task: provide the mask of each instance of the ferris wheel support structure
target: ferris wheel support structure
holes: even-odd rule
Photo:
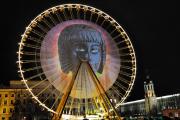
[[[112,104],[109,97],[108,96],[103,87],[98,79],[91,66],[89,63],[90,62],[82,61],[81,61],[79,65],[77,70],[76,71],[74,76],[73,74],[73,77],[68,86],[67,91],[63,96],[56,110],[56,112],[57,114],[54,113],[54,115],[52,119],[53,120],[60,120],[62,117],[63,111],[65,107],[67,101],[73,87],[77,76],[80,68],[82,64],[85,64],[87,69],[91,76],[94,84],[95,84],[96,88],[101,100],[102,100],[102,102],[101,106],[104,110],[104,112],[107,112],[107,116],[105,117],[111,118],[112,114],[113,116],[113,111],[115,114],[115,118],[118,120],[122,120],[120,116],[113,105]],[[107,108],[112,108],[110,109]]]

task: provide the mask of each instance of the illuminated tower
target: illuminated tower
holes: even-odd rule
[[[157,104],[156,95],[155,95],[153,82],[149,79],[149,75],[147,75],[146,80],[148,81],[144,82],[145,99],[145,107],[146,115],[151,116],[155,115],[157,111]]]

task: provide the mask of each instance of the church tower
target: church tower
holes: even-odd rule
[[[154,86],[152,80],[151,81],[149,75],[146,76],[146,81],[144,83],[145,99],[145,107],[146,115],[151,116],[152,116],[156,115],[157,111],[157,102],[155,93],[154,88]]]

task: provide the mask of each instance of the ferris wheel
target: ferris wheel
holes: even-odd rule
[[[110,116],[115,115],[117,119],[119,119],[117,109],[129,94],[133,86],[136,74],[136,59],[134,50],[130,39],[125,31],[111,16],[96,8],[90,6],[79,4],[65,4],[56,6],[46,10],[33,19],[26,29],[19,44],[18,57],[18,61],[17,61],[21,78],[32,97],[41,106],[54,114],[53,119],[59,119],[64,116],[69,115],[76,120],[79,116],[101,114],[101,116]],[[40,99],[41,94],[50,93],[45,99]],[[45,84],[44,88],[37,92],[37,88]],[[50,103],[48,102],[53,96],[54,98]],[[30,84],[33,80],[34,84]]]

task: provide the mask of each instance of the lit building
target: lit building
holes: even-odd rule
[[[37,103],[33,102],[31,97],[29,93],[22,82],[17,80],[15,81],[10,81],[10,86],[7,88],[0,87],[0,120],[34,120],[43,119],[50,120],[52,116],[48,111],[44,110],[44,108],[39,106]],[[157,111],[155,111],[157,115],[162,115],[170,117],[180,117],[180,93],[172,95],[170,95],[159,97],[155,97],[154,89],[152,81],[144,84],[145,94],[145,99],[144,99],[128,102],[121,104],[120,108],[121,116],[126,117],[133,116],[131,117],[138,116],[144,116],[148,115],[149,109],[150,109],[154,108],[151,106],[155,105],[157,109],[154,109]],[[40,95],[39,94],[39,99],[43,100],[44,99],[56,88],[52,88]],[[36,86],[36,88],[34,93],[37,94],[48,84],[45,82],[40,85],[41,86]],[[53,93],[51,98],[46,102],[51,103],[51,99],[53,101],[57,95],[56,93]],[[40,81],[32,81],[29,86],[35,86]],[[114,104],[118,98],[115,95],[110,101]],[[65,107],[64,113],[69,113],[68,110],[70,109],[66,108]],[[145,102],[149,99],[152,103],[148,102]],[[71,112],[76,112],[76,111],[75,107],[73,111]],[[150,105],[150,108],[146,107]],[[155,101],[155,104],[152,102]]]
[[[145,82],[144,83],[145,100],[145,109],[146,115],[151,116],[156,116],[157,110],[157,101],[156,96],[154,90],[154,86],[152,81],[147,82],[149,83]],[[147,76],[147,79],[149,79],[149,76]]]
[[[157,102],[157,113],[158,115],[162,115],[170,117],[170,115],[176,117],[180,117],[180,95],[179,93],[177,94],[169,95],[158,97],[156,98]],[[139,100],[123,103],[120,108],[121,112],[122,115],[125,116],[146,116],[145,103],[145,99],[140,99],[142,100]]]
[[[152,81],[148,81],[150,82],[144,82],[144,85],[145,99],[138,100],[124,103],[121,105],[120,109],[122,116],[128,116],[126,117],[133,116],[131,117],[144,116],[158,116],[158,115],[170,117],[180,117],[180,94],[169,95],[160,97],[156,97],[154,89],[154,86]],[[149,76],[147,76],[147,80],[149,80]]]
[[[7,89],[3,88],[5,89],[0,89],[0,120],[7,120],[11,119],[11,117],[13,113],[14,109],[15,95],[15,91],[12,89]]]
[[[155,93],[154,88],[153,82],[149,79],[149,76],[146,77],[146,82],[144,82],[144,87],[145,99],[138,100],[134,101],[128,102],[121,104],[120,111],[121,111],[121,115],[127,117],[131,117],[129,116],[135,117],[139,116],[155,117],[160,116],[175,117],[179,117],[180,119],[180,96],[179,92],[178,94],[169,95],[160,97],[156,97]]]
[[[18,80],[12,80],[14,81],[10,81],[10,86],[5,88],[0,87],[0,120],[28,120],[44,119],[48,119],[51,117],[50,113],[46,111],[42,108],[36,103],[33,102],[31,97],[29,93],[22,82]],[[48,84],[45,82],[43,83],[35,89],[35,94],[37,94]],[[50,90],[40,95],[40,99],[45,99],[48,95],[49,97],[49,93],[51,90],[50,88]],[[33,86],[37,85],[37,82],[40,82],[38,81],[32,81],[30,85]],[[52,97],[52,99],[56,96],[55,93]],[[54,89],[53,87],[52,89]]]

